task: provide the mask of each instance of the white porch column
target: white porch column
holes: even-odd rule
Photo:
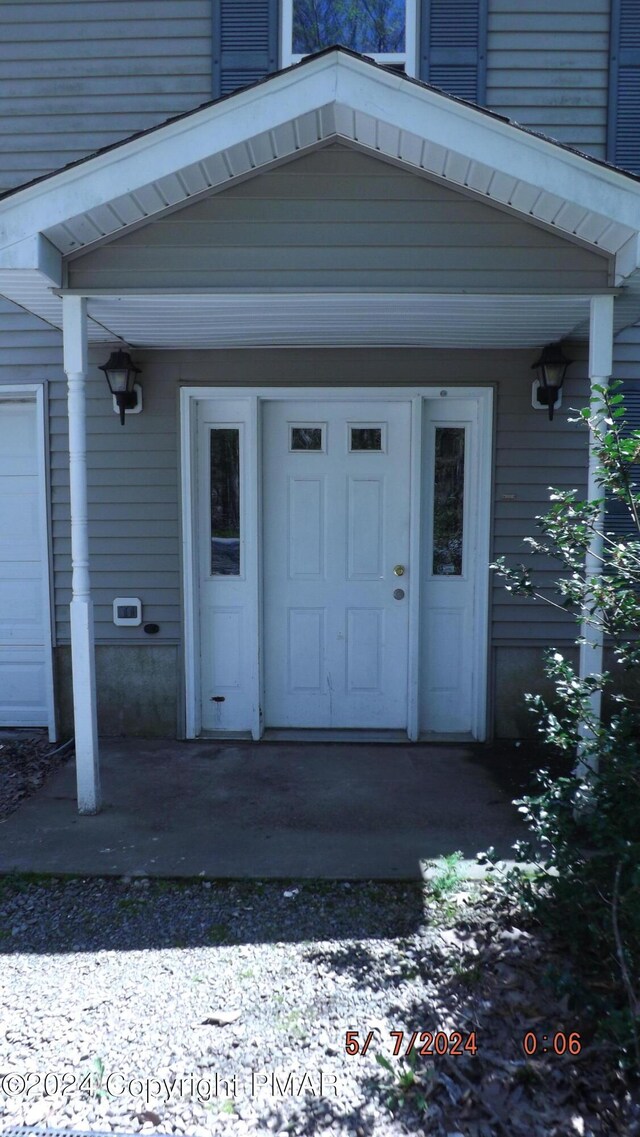
[[[608,386],[613,366],[613,309],[614,301],[612,296],[598,296],[591,299],[590,309],[589,365],[590,393],[593,397],[595,385]],[[590,674],[600,674],[603,668],[603,633],[583,620],[581,627],[581,636],[587,641],[580,646],[579,671],[581,680]],[[586,555],[585,568],[587,578],[598,576],[602,570],[603,538],[597,534],[593,539]],[[589,459],[587,499],[592,501],[603,497],[604,490],[597,484],[595,475],[598,463],[594,448],[594,436],[591,430],[589,442]],[[591,707],[595,717],[600,718],[602,697],[600,691],[591,695]],[[603,528],[605,511],[604,502],[599,509],[598,528]],[[585,739],[589,736],[586,727],[582,732]]]
[[[68,380],[68,403],[72,577],[72,599],[70,607],[72,667],[78,809],[81,814],[95,814],[101,809],[96,704],[93,602],[90,594],[86,454],[86,408],[85,389],[87,365],[87,340],[86,297],[64,296],[63,301],[63,333],[64,367]]]

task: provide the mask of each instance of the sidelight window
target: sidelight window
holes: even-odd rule
[[[211,536],[211,576],[240,576],[240,432],[238,427],[230,428],[213,428],[210,432],[210,514]]]
[[[436,427],[435,434],[434,507],[433,512],[433,560],[432,571],[434,575],[461,576],[463,571],[464,478],[465,468],[465,427]]]

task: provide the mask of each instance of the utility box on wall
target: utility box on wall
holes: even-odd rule
[[[139,626],[142,621],[142,606],[140,598],[124,597],[119,597],[113,600],[113,621],[116,626]]]

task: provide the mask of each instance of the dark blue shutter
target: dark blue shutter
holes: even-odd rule
[[[611,18],[608,144],[608,160],[631,172],[640,173],[640,5],[637,0],[612,0]]]
[[[610,40],[610,73],[607,159],[616,165],[640,175],[640,5],[637,0],[612,0]],[[623,538],[638,540],[637,530],[625,506],[614,500],[607,500],[606,529]],[[629,430],[640,430],[640,380],[626,378],[622,390],[625,397],[626,419]],[[636,469],[635,483],[640,486],[640,465]]]
[[[605,524],[605,531],[614,533],[619,538],[629,540],[640,540],[638,532],[627,506],[622,502],[608,497],[607,502]],[[624,395],[626,412],[625,421],[626,429],[622,434],[626,435],[640,429],[640,380],[632,379],[626,379],[620,392]],[[640,464],[633,466],[632,480],[638,493],[640,489]]]
[[[420,79],[458,97],[481,104],[485,102],[486,75],[487,0],[422,0],[420,27]]]
[[[278,53],[279,5],[278,0],[213,0],[213,98],[220,97],[257,81],[278,68]]]

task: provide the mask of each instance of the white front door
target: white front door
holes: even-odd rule
[[[259,740],[265,728],[406,730],[410,739],[446,733],[483,739],[485,733],[492,424],[491,388],[465,389],[259,389],[245,389],[183,389],[183,512],[185,536],[185,595],[187,736],[248,734]]]
[[[365,401],[266,401],[263,408],[263,512],[264,722],[267,728],[349,728],[402,729],[407,727],[409,545],[410,497],[410,401],[369,399]]]

